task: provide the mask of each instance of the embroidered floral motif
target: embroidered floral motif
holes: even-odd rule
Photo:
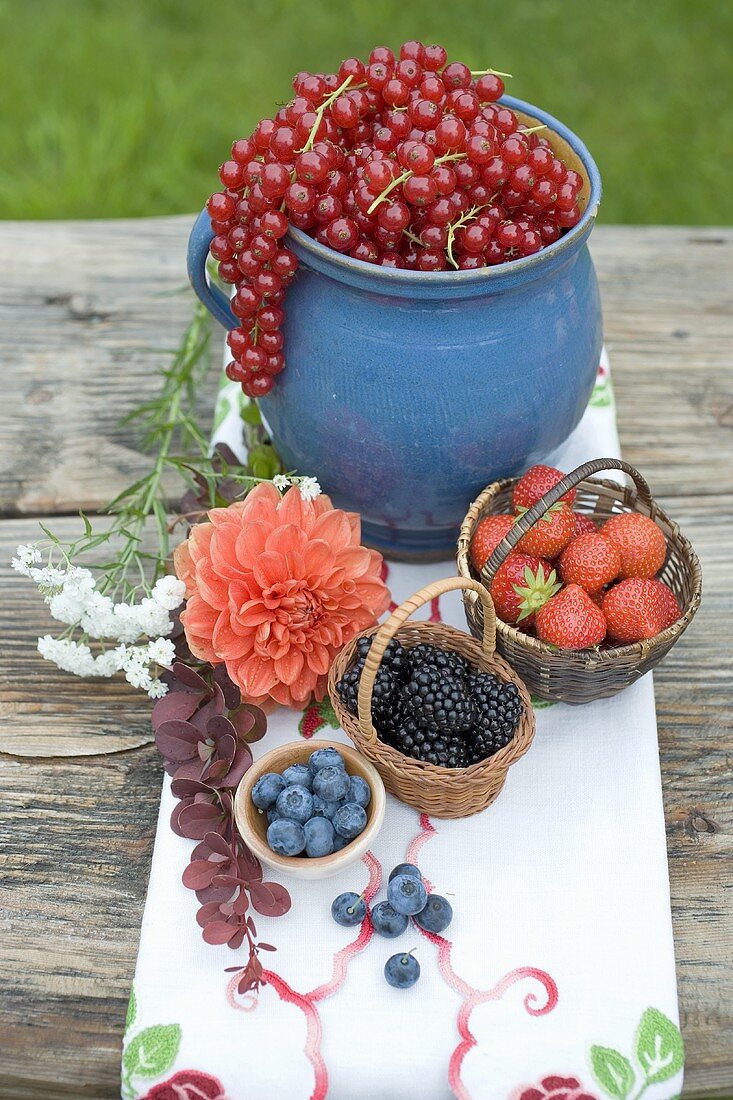
[[[339,728],[339,723],[329,699],[327,695],[321,702],[312,702],[305,710],[298,724],[298,730],[302,737],[310,739],[323,728],[327,726],[334,729]]]
[[[510,1100],[598,1100],[593,1095],[585,1091],[579,1081],[574,1077],[566,1077],[555,1075],[544,1077],[537,1085],[529,1086],[520,1086],[511,1095]]]
[[[678,1026],[660,1011],[650,1006],[644,1013],[637,1029],[635,1052],[635,1060],[640,1070],[639,1080],[631,1059],[613,1048],[593,1046],[590,1052],[590,1060],[593,1073],[599,1085],[614,1100],[637,1100],[651,1086],[668,1081],[684,1068],[684,1049],[682,1037]]]
[[[233,1100],[226,1093],[224,1087],[219,1079],[204,1072],[193,1070],[183,1070],[176,1073],[166,1081],[155,1085],[138,1100]]]
[[[589,403],[592,408],[607,408],[612,406],[615,402],[611,379],[608,370],[602,362],[599,367],[597,376]]]

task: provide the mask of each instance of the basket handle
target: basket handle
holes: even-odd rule
[[[511,529],[498,545],[481,570],[481,576],[484,583],[490,584],[496,572],[506,558],[527,531],[566,493],[584,480],[604,470],[617,469],[627,474],[633,480],[636,490],[636,497],[642,500],[650,508],[652,504],[652,496],[647,482],[638,470],[622,459],[614,458],[599,458],[585,463],[566,475],[524,514],[515,523]]]
[[[474,590],[483,605],[483,647],[489,657],[494,653],[496,642],[496,617],[493,602],[487,589],[480,583],[470,578],[460,577],[449,577],[433,583],[420,590],[400,605],[380,627],[373,639],[360,679],[358,694],[358,719],[366,740],[373,743],[377,737],[371,718],[372,694],[376,675],[387,646],[399,629],[420,607],[443,594],[456,589]]]

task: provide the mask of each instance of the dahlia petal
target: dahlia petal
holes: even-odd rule
[[[286,653],[275,660],[274,665],[275,671],[279,679],[284,683],[291,686],[297,680],[301,673],[305,662],[303,653],[297,650],[291,648]]]
[[[217,619],[212,632],[212,645],[221,658],[226,661],[240,658],[251,651],[252,643],[250,638],[239,633],[233,629],[229,611],[225,610],[220,613]]]
[[[247,563],[245,569],[251,569],[251,564],[264,552],[270,527],[261,522],[247,521],[240,529],[237,534],[233,550],[237,563]]]
[[[195,585],[194,568],[188,544],[188,539],[175,548],[173,556],[174,569],[177,577],[186,585],[186,596],[192,595],[195,590]]]
[[[282,554],[286,554],[291,551],[298,551],[302,552],[307,545],[308,539],[304,529],[292,523],[284,523],[268,534],[264,549]]]
[[[304,501],[297,486],[292,486],[282,497],[278,510],[278,524],[295,524],[298,528],[307,530],[312,526],[315,513],[311,502]]]
[[[217,574],[210,559],[202,558],[196,563],[196,585],[199,593],[210,606],[220,611],[228,607],[229,599],[226,581]]]
[[[240,685],[248,695],[258,695],[270,693],[278,682],[278,678],[275,672],[274,663],[268,659],[254,654],[245,662],[240,663],[238,667],[239,681]]]
[[[258,557],[253,568],[253,576],[256,582],[263,589],[269,589],[274,585],[287,579],[287,573],[284,555],[266,551]]]
[[[310,534],[312,539],[321,539],[329,545],[334,553],[351,545],[352,541],[352,529],[347,513],[337,510],[324,513],[318,517],[312,527]]]
[[[243,605],[236,613],[235,618],[237,625],[241,628],[249,628],[256,627],[269,621],[273,615],[259,600],[252,600]]]
[[[278,526],[278,508],[281,500],[279,492],[271,482],[264,482],[257,485],[247,496],[244,500],[241,515],[244,520],[263,523],[268,527]]]
[[[333,551],[329,544],[322,539],[316,539],[308,542],[303,552],[305,567],[305,577],[311,588],[329,571],[333,560]]]
[[[200,523],[192,527],[189,535],[188,542],[190,554],[194,564],[203,559],[207,559],[209,555],[209,548],[214,529],[209,523]]]

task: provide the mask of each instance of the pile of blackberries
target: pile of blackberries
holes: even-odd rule
[[[372,720],[379,738],[405,755],[436,765],[452,768],[463,768],[494,755],[512,739],[524,708],[515,684],[502,682],[490,674],[476,671],[458,654],[425,644],[406,649],[394,638],[388,645],[377,674],[372,697]],[[372,639],[363,637],[357,644],[357,659],[336,686],[340,699],[349,712],[356,716],[359,681]]]

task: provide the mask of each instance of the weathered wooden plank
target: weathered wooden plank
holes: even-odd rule
[[[97,509],[144,472],[135,425],[119,426],[120,418],[158,389],[157,369],[167,366],[191,315],[193,296],[186,288],[185,243],[190,217],[138,221],[19,223],[0,224],[0,358],[5,398],[0,409],[0,514],[48,514]],[[204,423],[211,412],[217,372],[212,370],[211,384],[201,406]]]
[[[3,889],[0,893],[0,924],[4,946],[0,956],[0,1001],[2,1005],[0,1052],[0,1096],[6,1100],[52,1100],[82,1097],[98,1100],[119,1097],[119,1057],[126,1005],[133,973],[158,808],[161,770],[156,750],[150,747],[112,756],[48,762],[0,758],[0,849],[3,853]]]
[[[184,252],[190,217],[108,222],[0,223],[0,361],[4,366],[6,400],[0,410],[0,514],[68,512],[100,505],[142,470],[133,427],[117,427],[117,420],[156,386],[154,371],[177,341],[190,313],[191,295],[171,293],[185,284]],[[711,486],[710,453],[730,447],[733,393],[729,364],[733,322],[733,230],[648,227],[600,227],[591,238],[603,293],[606,329],[619,399],[622,440],[628,459],[643,467],[657,490],[666,494],[733,491],[733,464],[722,465]]]

